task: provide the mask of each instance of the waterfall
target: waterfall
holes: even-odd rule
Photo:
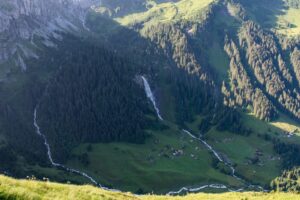
[[[42,133],[40,128],[37,122],[37,110],[38,106],[34,109],[33,120],[33,124],[37,135],[39,135],[43,139],[47,152],[47,156],[52,166],[60,168],[64,170],[84,177],[90,180],[94,184],[102,189],[109,191],[116,192],[121,192],[120,190],[104,187],[100,184],[93,178],[86,173],[78,170],[67,167],[62,164],[55,162],[53,159],[50,146],[45,135]],[[227,191],[237,192],[245,190],[244,188],[239,188],[241,189],[235,190],[231,189],[225,185],[221,184],[207,184],[209,185],[204,185],[196,187],[183,187],[177,191],[171,191],[166,194],[169,195],[178,195],[184,192],[198,192],[207,188],[216,189],[229,190]],[[267,192],[265,189],[260,186],[248,184],[246,181],[235,175],[235,170],[229,163],[225,162],[217,152],[205,141],[200,138],[198,138],[188,131],[186,130],[181,130],[191,137],[203,143],[215,156],[218,160],[231,168],[233,177],[247,184],[248,188],[255,188]],[[161,116],[158,108],[156,105],[155,97],[154,96],[147,80],[144,76],[141,76],[144,84],[145,92],[147,96],[151,101],[159,119],[162,120],[164,119]],[[138,196],[137,194],[134,195]]]
[[[144,76],[141,76],[142,80],[143,80],[145,92],[147,96],[150,100],[152,103],[157,115],[160,120],[163,120],[162,115],[161,117],[160,112],[156,104],[155,98],[152,92],[149,84],[147,80]]]
[[[89,12],[86,12],[83,17],[82,22],[83,27],[85,30],[90,32],[91,31],[86,25],[86,21],[88,13]]]

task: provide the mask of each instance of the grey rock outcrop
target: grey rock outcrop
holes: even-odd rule
[[[38,58],[36,51],[37,44],[35,44],[35,39],[39,38],[43,44],[50,47],[55,45],[51,42],[51,38],[60,39],[60,32],[75,32],[85,28],[84,22],[86,10],[96,1],[90,0],[2,0],[0,3],[0,64],[13,57],[16,65],[20,66],[22,70],[26,70],[26,65],[23,59],[31,57]]]

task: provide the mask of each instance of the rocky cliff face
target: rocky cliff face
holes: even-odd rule
[[[84,21],[85,11],[93,2],[93,0],[8,0],[0,1],[0,64],[13,57],[14,57],[14,62],[22,68],[22,70],[26,70],[26,65],[24,61],[25,58],[32,57],[38,58],[35,51],[36,46],[35,41],[36,36],[47,46],[51,46],[55,45],[51,42],[50,38],[60,39],[59,32],[70,32],[77,31],[84,27]]]

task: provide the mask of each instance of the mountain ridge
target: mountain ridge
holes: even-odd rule
[[[234,178],[229,166],[234,167],[236,175],[247,182],[269,189],[271,180],[280,175],[280,170],[287,170],[300,164],[300,160],[295,156],[299,150],[300,91],[299,78],[299,41],[294,34],[296,24],[289,26],[292,21],[288,12],[277,12],[285,1],[278,0],[274,5],[267,0],[254,4],[241,0],[198,1],[194,0],[168,1],[86,1],[32,2],[15,0],[18,12],[14,13],[8,5],[0,4],[0,10],[7,28],[0,33],[12,41],[2,43],[3,61],[0,65],[0,111],[0,148],[1,170],[16,177],[23,177],[28,174],[35,174],[39,177],[48,175],[61,182],[87,183],[85,179],[56,168],[48,157],[43,138],[47,138],[54,160],[64,166],[86,172],[107,187],[142,193],[153,191],[160,193],[189,185],[193,187],[218,183],[230,188],[241,188],[242,183]],[[141,77],[146,78],[154,98],[148,100],[144,90]],[[220,155],[221,161],[199,141],[198,136]],[[195,138],[189,138],[182,133],[183,129],[195,133]],[[34,123],[38,123],[43,136],[36,135]],[[266,18],[262,18],[255,9],[265,11]],[[277,15],[279,20],[287,20],[285,25],[273,20]],[[125,165],[124,173],[120,173],[119,167]],[[33,122],[34,112],[38,118]],[[288,3],[284,9],[291,9]],[[128,4],[135,6],[129,9]]]

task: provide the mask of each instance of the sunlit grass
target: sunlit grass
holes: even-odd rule
[[[300,136],[300,125],[296,123],[292,120],[285,116],[281,116],[280,118],[275,121],[270,123],[271,124],[276,127],[284,131],[289,133],[294,132],[294,134],[296,134]]]
[[[79,186],[46,182],[22,180],[17,180],[2,176],[0,176],[0,199],[19,200],[92,200],[161,200],[239,200],[243,199],[252,200],[262,200],[260,199],[269,200],[295,200],[300,199],[300,195],[289,193],[257,193],[253,192],[239,193],[232,192],[228,193],[214,194],[205,193],[193,194],[182,196],[173,197],[169,196],[163,196],[149,195],[137,196],[130,193],[113,192],[107,191],[91,186]]]
[[[190,20],[194,18],[202,12],[200,11],[216,0],[183,0],[176,3],[171,2],[158,4],[153,6],[152,8],[145,12],[132,14],[121,18],[116,19],[121,25],[129,26],[134,24],[143,22],[143,23],[147,22],[149,24],[161,23],[166,22],[180,20],[184,19],[185,20]]]
[[[289,8],[283,15],[279,15],[277,19],[277,28],[276,28],[279,33],[289,36],[293,36],[298,35],[300,34],[300,9]]]
[[[213,127],[205,134],[207,142],[211,145],[221,154],[229,159],[232,163],[237,165],[236,167],[237,173],[248,179],[258,184],[267,185],[269,184],[271,180],[280,175],[281,163],[280,159],[274,151],[272,142],[264,140],[263,138],[258,136],[258,134],[262,135],[267,134],[273,137],[279,138],[284,141],[299,144],[299,136],[288,138],[285,130],[295,130],[291,127],[297,127],[297,124],[283,115],[275,122],[268,123],[260,120],[255,117],[254,114],[249,113],[247,114],[241,113],[242,119],[246,127],[251,128],[253,132],[248,136],[239,135],[228,132],[222,132],[218,131]],[[203,118],[199,116],[193,123],[187,124],[189,128],[196,133],[199,132],[198,126]],[[261,151],[262,155],[258,164],[252,164],[249,160],[255,156],[257,150]]]

